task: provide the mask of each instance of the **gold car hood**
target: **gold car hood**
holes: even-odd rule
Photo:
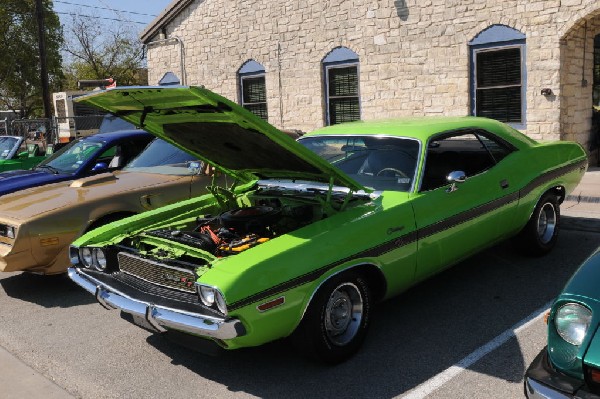
[[[108,111],[177,146],[187,152],[215,166],[227,174],[243,181],[262,179],[283,179],[317,181],[347,187],[355,191],[366,189],[346,174],[276,128],[244,108],[202,87],[178,87],[121,87],[78,97],[76,101]]]
[[[26,221],[43,214],[68,207],[105,199],[109,200],[123,193],[176,181],[182,179],[192,180],[190,176],[173,175],[120,171],[105,173],[72,181],[56,183],[23,190],[2,196],[0,200],[0,219],[6,219]]]

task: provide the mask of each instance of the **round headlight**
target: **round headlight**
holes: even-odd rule
[[[211,306],[214,304],[215,300],[215,292],[214,288],[206,286],[200,286],[200,298],[203,304],[207,306]]]
[[[592,317],[592,313],[588,308],[576,303],[567,303],[559,308],[555,316],[554,323],[557,331],[561,338],[572,345],[581,346],[591,322]]]
[[[96,269],[100,271],[104,271],[107,267],[107,263],[105,255],[102,249],[98,248],[94,248],[93,253],[93,265]]]
[[[93,262],[91,249],[87,247],[85,247],[80,249],[80,257],[83,264],[83,265],[87,268],[91,267]]]

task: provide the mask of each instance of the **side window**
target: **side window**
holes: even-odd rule
[[[456,132],[452,134],[445,134],[431,140],[428,145],[425,169],[420,191],[426,191],[438,188],[448,184],[446,178],[451,171],[462,171],[469,177],[479,174],[489,169],[510,153],[511,149],[499,141],[493,140],[479,132]]]
[[[265,74],[265,70],[263,66],[254,60],[249,60],[241,67],[238,73],[240,96],[240,104],[245,108],[264,120],[268,120],[266,89]]]
[[[97,162],[110,162],[110,161],[114,156],[117,150],[117,146],[112,146],[99,155]]]
[[[514,150],[509,146],[500,141],[494,140],[478,132],[477,136],[483,145],[491,155],[495,163],[498,163]]]
[[[515,29],[502,25],[493,25],[481,32],[469,43],[471,62],[471,115],[486,117],[508,123],[514,127],[525,128],[525,96],[526,78],[525,55],[525,35]]]
[[[359,64],[359,60],[358,55],[348,48],[343,47],[339,47],[330,52],[322,61],[324,72],[325,81],[326,125],[332,125],[344,122],[360,120],[359,72],[358,68]]]

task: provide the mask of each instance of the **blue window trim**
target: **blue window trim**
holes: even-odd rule
[[[526,122],[527,100],[526,96],[527,80],[526,57],[526,44],[525,35],[514,29],[503,25],[495,25],[483,31],[478,35],[469,43],[470,69],[470,115],[476,115],[476,84],[477,80],[476,61],[476,57],[479,52],[499,50],[510,48],[520,48],[521,60],[521,114],[522,118],[520,123],[507,123],[515,129],[525,129],[527,124]],[[489,42],[487,40],[494,40]]]
[[[322,61],[324,77],[325,110],[325,119],[326,125],[331,125],[331,122],[329,108],[329,72],[331,69],[348,67],[356,65],[358,81],[357,93],[359,108],[359,118],[362,118],[362,104],[360,94],[360,64],[358,55],[353,51],[345,47],[337,47],[327,54],[327,56]]]

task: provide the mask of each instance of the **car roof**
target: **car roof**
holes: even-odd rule
[[[143,130],[137,129],[132,130],[124,130],[97,134],[89,136],[83,138],[83,140],[90,141],[112,141],[121,139],[126,138],[141,137],[148,136],[152,136],[151,134]]]
[[[430,137],[443,132],[464,129],[482,129],[495,134],[509,141],[519,148],[530,146],[537,144],[534,140],[503,123],[487,118],[469,116],[455,117],[412,117],[388,119],[371,121],[358,121],[333,125],[318,129],[302,137],[306,138],[317,135],[347,135],[351,134],[370,135],[385,135],[409,137],[418,139],[424,142]]]

